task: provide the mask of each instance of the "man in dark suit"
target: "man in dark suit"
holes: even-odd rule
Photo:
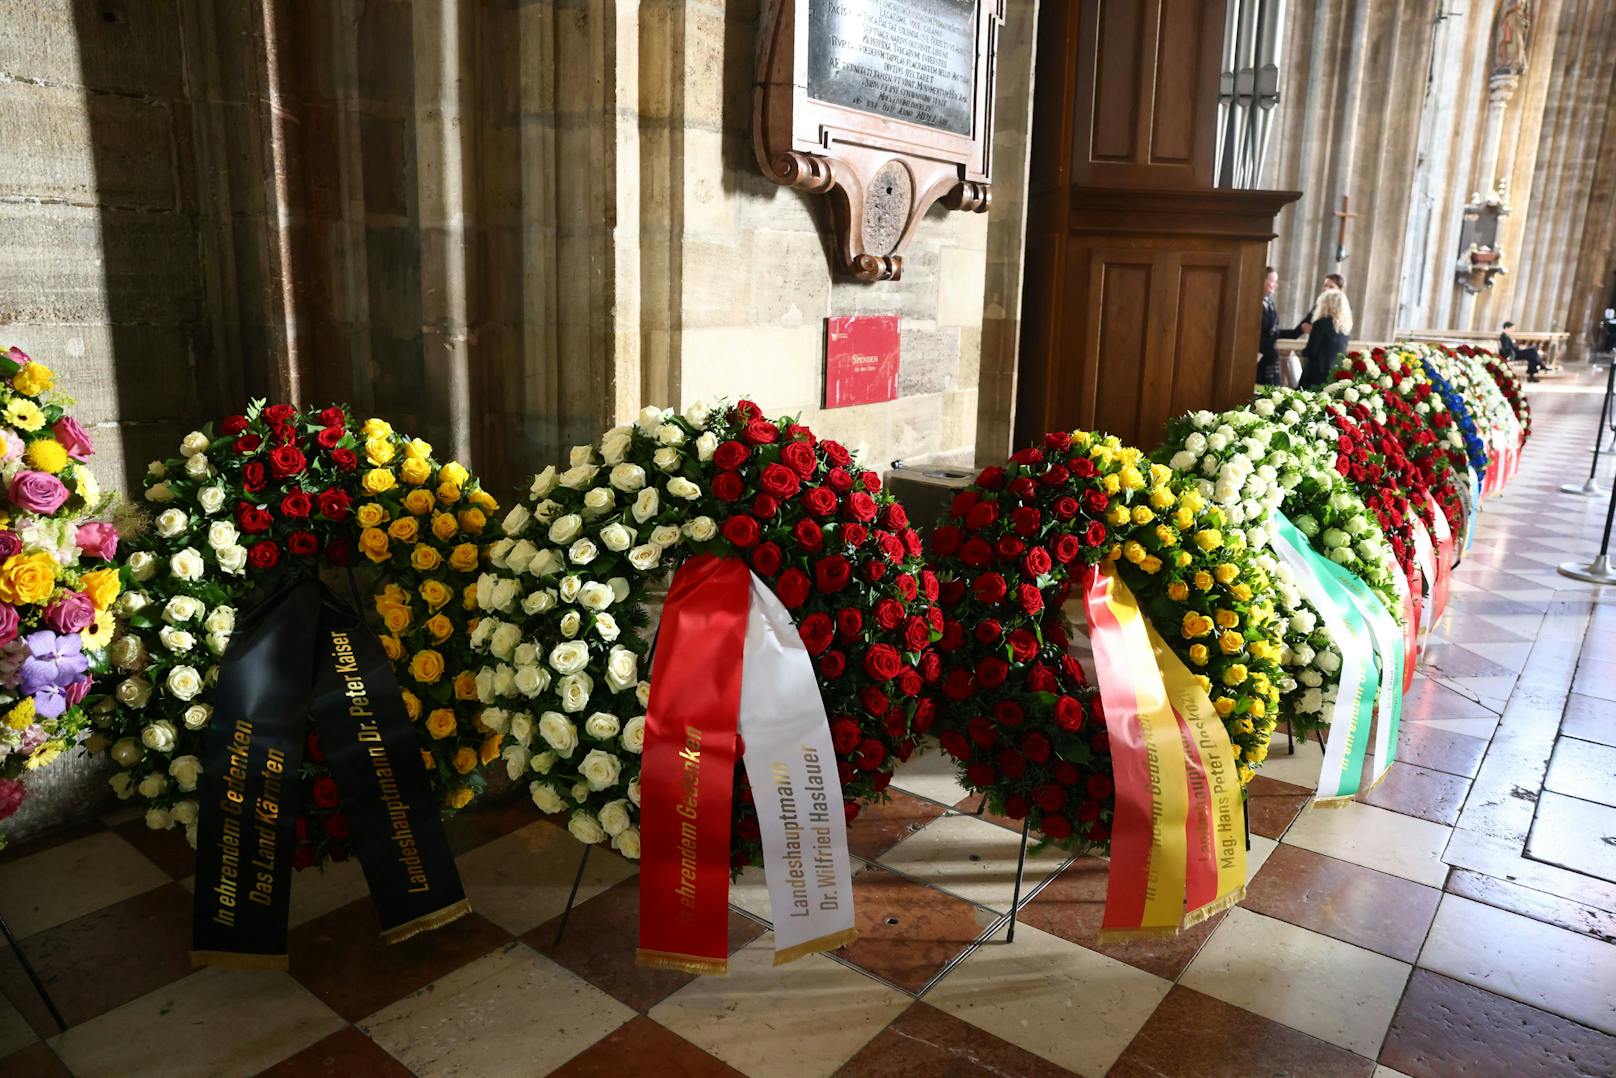
[[[1306,324],[1287,330],[1279,329],[1279,318],[1274,298],[1277,288],[1277,271],[1270,265],[1265,272],[1260,344],[1260,352],[1257,379],[1258,384],[1275,385],[1284,385],[1280,358],[1277,348],[1277,340],[1299,338],[1306,332]]]
[[[1500,337],[1499,354],[1504,360],[1521,359],[1527,363],[1528,371],[1528,381],[1533,382],[1537,381],[1537,372],[1542,367],[1539,349],[1535,347],[1520,348],[1515,343],[1507,331],[1516,324],[1511,321],[1504,321]]]

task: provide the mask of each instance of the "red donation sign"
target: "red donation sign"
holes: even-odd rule
[[[827,318],[824,408],[832,408],[890,401],[896,399],[899,365],[900,343],[899,315],[841,316]]]

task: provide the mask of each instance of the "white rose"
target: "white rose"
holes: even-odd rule
[[[550,674],[540,666],[522,666],[515,671],[514,684],[517,691],[530,698],[536,696],[547,688],[550,682]]]
[[[682,445],[686,439],[686,435],[684,429],[676,423],[668,422],[658,428],[656,437],[659,443],[665,446],[675,446]]]
[[[600,516],[609,512],[615,507],[616,501],[615,493],[608,487],[595,487],[586,493],[583,500],[586,511],[590,516]]]
[[[205,571],[205,564],[199,552],[191,547],[187,547],[170,557],[170,571],[176,578],[186,581],[194,581],[200,579]]]
[[[171,827],[173,820],[171,811],[167,808],[153,807],[147,810],[144,817],[145,822],[148,828],[154,830],[165,830]]]
[[[587,707],[594,686],[593,679],[585,672],[581,671],[561,678],[556,686],[557,694],[561,698],[563,710],[569,713],[579,713]]]
[[[616,465],[610,472],[609,481],[613,487],[625,493],[634,493],[642,489],[646,484],[646,475],[644,469],[638,465],[626,462]]]
[[[530,766],[536,773],[547,774],[552,770],[559,759],[553,750],[546,751],[533,755],[530,762]]]
[[[108,781],[119,800],[126,800],[133,796],[135,790],[131,772],[118,772],[110,777]]]
[[[482,648],[497,624],[497,619],[489,618],[479,619],[477,626],[472,630],[470,637],[470,644],[475,648]]]
[[[574,601],[579,593],[583,583],[582,578],[575,576],[568,576],[562,580],[559,586],[559,595],[561,600],[569,603]]]
[[[505,659],[509,658],[517,645],[521,641],[522,631],[520,626],[512,623],[501,623],[491,634],[489,642],[489,650],[496,658]]]
[[[518,503],[509,510],[503,520],[501,528],[505,535],[513,538],[519,536],[524,531],[531,521],[532,515],[524,505]]]
[[[587,538],[580,538],[573,543],[568,551],[568,558],[574,564],[582,565],[589,564],[598,556],[599,550],[595,543]]]
[[[157,516],[155,523],[157,533],[164,538],[173,538],[184,532],[189,523],[189,516],[180,508],[171,508],[164,511]]]
[[[159,638],[164,647],[169,651],[177,654],[189,651],[195,646],[195,639],[190,632],[167,625],[163,625],[159,631]]]
[[[678,449],[664,445],[653,453],[653,464],[661,471],[666,473],[675,471],[679,468],[681,461],[681,453]],[[672,487],[670,483],[670,492],[672,492]]]
[[[236,622],[236,613],[235,608],[227,605],[223,605],[213,609],[204,620],[204,628],[211,632],[232,632]]]
[[[569,610],[563,616],[560,622],[560,629],[563,636],[569,639],[577,636],[581,626],[581,614],[575,610]]]
[[[621,646],[614,646],[608,654],[606,665],[605,679],[608,686],[615,693],[637,685],[637,656],[632,650]]]
[[[683,532],[691,540],[697,542],[708,542],[717,535],[717,524],[709,517],[704,515],[695,518],[684,525]]]
[[[628,554],[629,563],[636,569],[642,572],[648,572],[655,568],[659,562],[662,548],[654,544],[645,544],[632,548]]]
[[[146,775],[140,782],[137,788],[141,796],[149,799],[157,796],[164,792],[169,784],[166,777],[159,773],[154,772]]]
[[[183,437],[180,446],[180,451],[183,456],[189,457],[206,451],[210,444],[210,439],[203,433],[199,431],[192,431]]]
[[[664,549],[677,545],[681,540],[681,533],[678,527],[671,525],[661,525],[653,529],[649,537],[649,542]]]
[[[591,611],[603,611],[614,601],[615,597],[610,586],[596,581],[585,582],[580,588],[577,597],[578,604]]]
[[[115,689],[115,696],[120,703],[132,708],[143,708],[148,702],[152,689],[151,683],[143,677],[130,677],[119,683]]]
[[[487,707],[480,714],[479,721],[493,733],[504,733],[508,727],[510,714],[506,709],[497,707]]]
[[[590,485],[599,471],[598,467],[592,464],[577,464],[561,474],[559,481],[561,485],[574,490],[580,490]]]
[[[641,708],[648,707],[650,692],[650,686],[648,681],[640,681],[636,687],[636,696]]]
[[[176,496],[169,482],[159,482],[149,487],[145,492],[145,498],[149,501],[160,504],[172,502]]]
[[[641,791],[640,778],[637,776],[630,781],[627,789],[628,799],[637,806],[641,804]]]
[[[200,730],[206,727],[210,719],[212,712],[211,706],[206,704],[193,704],[182,713],[182,722],[188,730]]]
[[[557,544],[570,543],[581,531],[583,522],[581,517],[576,514],[567,514],[555,520],[551,525],[548,531],[548,537],[551,543]]]
[[[203,610],[203,604],[193,597],[186,595],[177,595],[170,598],[164,607],[162,614],[162,620],[170,624],[177,624],[189,621],[200,615]]]
[[[494,669],[493,689],[495,697],[503,697],[511,695],[514,691],[514,671],[509,665],[501,664]]]
[[[166,753],[173,751],[176,741],[176,730],[172,723],[166,720],[160,720],[145,727],[141,733],[141,742],[146,748],[155,752]]]
[[[212,515],[219,512],[224,507],[225,495],[223,488],[215,485],[210,485],[200,489],[197,496],[199,505],[206,515]]]
[[[595,615],[594,627],[597,634],[604,640],[608,642],[616,641],[620,634],[620,628],[612,615],[607,612],[601,612]]]
[[[501,538],[490,545],[487,549],[487,553],[490,564],[497,568],[508,568],[507,558],[516,541],[508,538]]]
[[[504,612],[511,611],[515,605],[517,597],[520,592],[520,586],[516,581],[506,578],[499,578],[490,590],[489,601],[493,610]],[[479,597],[483,594],[479,588]]]
[[[1327,673],[1334,673],[1340,668],[1341,662],[1339,655],[1332,651],[1324,651],[1318,653],[1316,657],[1316,665]]]
[[[609,836],[617,836],[629,827],[631,823],[626,799],[618,799],[601,806],[598,813],[599,823]]]
[[[546,548],[540,550],[533,558],[529,566],[530,574],[537,577],[544,577],[551,576],[560,571],[564,564],[560,553],[554,549]]]
[[[522,605],[522,609],[526,614],[535,615],[546,612],[554,608],[557,603],[557,595],[553,589],[541,589],[528,594]]]
[[[165,686],[170,694],[181,701],[188,701],[195,697],[202,689],[201,676],[195,668],[188,665],[179,665],[170,669],[165,682]]]
[[[216,551],[216,558],[222,570],[232,575],[241,575],[245,570],[247,559],[247,552],[245,547],[239,545]]]
[[[147,658],[147,652],[143,641],[137,636],[126,635],[115,640],[108,652],[109,657],[113,664],[120,669],[130,671],[139,669],[144,665]]]
[[[605,546],[611,551],[618,552],[628,549],[633,543],[635,536],[633,532],[621,523],[615,522],[600,531],[600,537]]]
[[[520,745],[506,745],[501,754],[505,762],[508,776],[513,781],[519,779],[527,770],[530,757],[528,750]]]
[[[196,788],[198,778],[203,771],[200,759],[194,755],[187,754],[175,757],[169,763],[168,774],[174,778],[180,790],[184,792],[190,792]]]
[[[645,716],[641,715],[629,719],[622,729],[621,740],[622,747],[627,751],[635,753],[643,752],[645,733]]]
[[[549,711],[540,716],[537,728],[540,737],[563,758],[569,758],[578,743],[576,728],[571,720],[561,713]]]
[[[116,610],[125,617],[131,617],[147,607],[151,601],[145,592],[137,591],[126,591],[116,600]]]
[[[535,499],[547,497],[555,488],[557,484],[557,469],[553,466],[548,466],[540,473],[535,476],[530,485],[530,495]]]
[[[528,747],[531,742],[534,725],[532,716],[525,712],[520,712],[511,716],[510,723],[510,736],[524,747]]]
[[[505,552],[505,566],[513,572],[518,573],[530,571],[533,562],[538,553],[539,548],[529,540],[523,539],[518,541]]]
[[[156,565],[155,558],[150,552],[139,551],[130,555],[126,564],[134,580],[141,582],[149,581],[155,575]]]
[[[173,822],[188,827],[196,823],[199,815],[199,804],[194,800],[187,799],[174,804],[170,810]]]
[[[562,811],[566,805],[551,786],[543,783],[535,782],[530,785],[530,791],[533,802],[540,811],[547,814],[552,814]]]
[[[569,464],[574,467],[591,463],[594,458],[593,446],[587,445],[574,445],[569,452]]]
[[[588,783],[591,790],[598,791],[606,789],[617,782],[621,769],[621,762],[617,756],[599,749],[593,749],[588,752],[579,765],[579,773]]]
[[[513,664],[519,667],[533,665],[540,662],[541,649],[539,645],[529,641],[521,644],[514,650],[512,658]]]
[[[605,712],[595,712],[586,720],[584,728],[588,735],[598,740],[607,740],[616,737],[621,727],[619,719],[615,716]]]
[[[641,857],[640,832],[631,826],[612,838],[612,846],[626,858],[636,860]]]
[[[166,466],[164,462],[160,460],[149,461],[147,472],[148,475],[155,478],[161,478],[166,475]]]
[[[616,465],[622,462],[632,445],[631,427],[618,427],[604,434],[601,443],[601,455],[607,465]]]
[[[716,435],[711,431],[704,431],[696,440],[698,459],[703,462],[711,461],[719,443]]]
[[[632,507],[632,515],[637,522],[644,523],[654,518],[659,511],[660,496],[655,487],[645,487],[639,491]]]
[[[583,669],[588,664],[588,646],[578,641],[568,641],[556,645],[550,653],[549,662],[552,668],[562,675],[574,673]]]
[[[665,420],[668,414],[667,410],[653,406],[647,406],[642,409],[637,418],[636,424],[645,435],[652,435],[658,429]]]
[[[581,811],[574,813],[568,820],[568,830],[575,838],[587,844],[597,844],[605,839],[605,833],[587,812]]]
[[[607,582],[608,586],[612,589],[616,602],[623,602],[629,597],[631,590],[626,577],[612,577]]]
[[[186,459],[185,470],[190,477],[200,479],[205,478],[211,474],[210,464],[205,454],[197,454]]]

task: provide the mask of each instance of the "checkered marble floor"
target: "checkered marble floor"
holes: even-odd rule
[[[1099,945],[1104,863],[1031,852],[1013,941],[1007,939],[1020,832],[1015,822],[982,816],[935,752],[901,770],[890,803],[865,813],[851,829],[860,940],[842,951],[773,969],[766,892],[751,874],[733,888],[730,977],[702,979],[633,965],[638,886],[633,865],[597,849],[563,939],[555,936],[580,849],[560,827],[521,804],[463,815],[451,829],[474,914],[441,930],[386,948],[356,863],[296,878],[289,972],[192,971],[187,964],[190,850],[133,819],[102,820],[0,854],[0,908],[46,979],[71,1028],[58,1034],[9,952],[0,954],[0,1075],[697,1075],[1393,1075],[1616,1074],[1616,607],[1616,589],[1587,588],[1553,572],[1559,561],[1592,557],[1604,505],[1558,493],[1583,457],[1598,399],[1569,377],[1534,394],[1539,432],[1515,486],[1490,505],[1408,702],[1397,761],[1383,784],[1343,810],[1304,811],[1322,757],[1317,742],[1279,743],[1253,789],[1249,896],[1241,906],[1173,940]]]

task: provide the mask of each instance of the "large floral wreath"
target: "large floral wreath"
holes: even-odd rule
[[[402,694],[445,813],[465,806],[485,786],[479,766],[491,760],[498,744],[478,724],[469,636],[482,538],[498,505],[461,464],[436,462],[430,444],[398,434],[382,419],[358,423],[343,405],[317,410],[256,403],[245,412],[186,435],[179,457],[151,464],[144,496],[155,515],[146,532],[129,543],[123,593],[116,607],[125,624],[109,653],[121,676],[112,691],[118,705],[103,721],[102,739],[119,768],[110,780],[118,796],[145,804],[147,825],[157,830],[182,825],[194,843],[198,805],[195,797],[218,667],[241,608],[266,596],[285,574],[314,574],[333,567],[348,575],[338,590],[363,588],[379,617],[382,644],[398,670]],[[293,865],[299,867],[348,857],[350,828],[315,735],[308,735]]]
[[[1478,357],[1484,368],[1493,379],[1501,394],[1510,406],[1521,428],[1521,446],[1523,447],[1532,434],[1532,415],[1529,401],[1516,375],[1505,360],[1491,352],[1481,352]]]
[[[943,627],[936,580],[921,564],[922,541],[875,472],[864,470],[848,450],[787,419],[770,421],[745,400],[713,411],[698,404],[680,414],[648,407],[635,423],[608,431],[597,446],[576,446],[566,471],[548,468],[531,482],[530,500],[509,510],[476,596],[484,613],[471,640],[484,657],[476,682],[485,725],[505,735],[503,754],[512,779],[526,775],[534,803],[546,813],[566,813],[570,832],[587,844],[606,841],[629,858],[639,856],[639,776],[649,690],[646,598],[686,556],[701,552],[742,557],[794,615],[802,639],[815,661],[838,764],[847,818],[887,787],[895,761],[907,757],[930,724],[936,707],[922,690],[939,676],[941,662],[930,646]],[[738,767],[731,858],[734,866],[755,863],[761,852],[757,818]]]
[[[936,723],[943,749],[958,762],[966,786],[986,793],[990,806],[1013,818],[1027,818],[1043,838],[1062,844],[1108,846],[1114,798],[1110,745],[1101,710],[1069,650],[1061,606],[1087,571],[1111,560],[1164,640],[1184,659],[1227,726],[1243,784],[1265,757],[1276,714],[1280,655],[1272,583],[1254,562],[1244,534],[1190,482],[1117,440],[1081,432],[1047,434],[1041,446],[1020,450],[1002,467],[989,467],[950,505],[951,520],[934,531],[931,548],[945,603],[943,705]]]
[[[88,723],[87,700],[94,674],[104,670],[104,651],[115,628],[110,606],[119,594],[119,573],[105,562],[116,555],[118,532],[103,516],[108,503],[87,463],[94,450],[89,434],[66,411],[73,399],[55,389],[54,372],[15,347],[0,354],[0,591],[0,821],[15,813],[26,795],[19,776],[47,765],[76,742]]]

